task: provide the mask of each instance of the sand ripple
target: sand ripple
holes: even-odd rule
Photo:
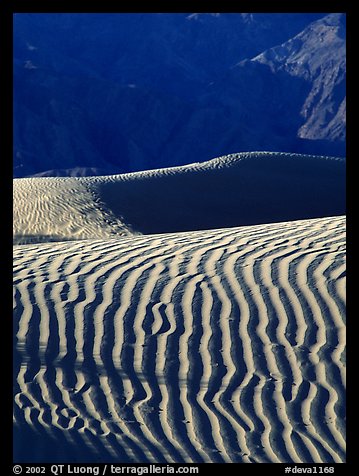
[[[340,462],[345,460],[345,223],[343,216],[273,224],[193,232],[15,246],[14,251],[15,405],[15,460],[36,461],[231,462]],[[38,443],[27,450],[29,437]]]

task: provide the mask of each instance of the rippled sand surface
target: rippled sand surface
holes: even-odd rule
[[[114,236],[99,225],[103,216],[94,214],[94,222],[78,227],[84,231],[77,238],[86,238],[86,230],[99,228],[100,236],[92,238],[46,243],[31,243],[14,246],[14,392],[15,461],[70,462],[78,461],[167,462],[340,462],[345,460],[345,218],[339,216],[238,227],[136,236],[127,231]],[[60,226],[55,217],[48,219],[45,199],[36,210],[41,235],[41,217]],[[58,231],[49,228],[48,235],[57,235]],[[72,226],[81,224],[69,216]],[[36,235],[33,227],[27,234]]]

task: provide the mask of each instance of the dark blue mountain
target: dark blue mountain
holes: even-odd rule
[[[335,14],[146,14],[16,14],[14,20],[14,176],[27,176],[51,170],[50,174],[90,173],[124,172],[204,161],[227,153],[256,150],[270,150],[331,155],[345,155],[345,15]]]

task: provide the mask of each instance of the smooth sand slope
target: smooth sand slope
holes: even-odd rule
[[[111,232],[127,233],[116,210],[112,212],[117,221],[102,228],[103,214],[90,202],[85,201],[94,183],[108,210],[115,210],[108,195],[125,185],[126,194],[135,176],[138,195],[149,174],[118,177],[103,180],[45,179],[15,181],[15,239],[76,239],[98,234],[97,239],[14,246],[14,383],[15,461],[212,462],[342,462],[345,457],[345,221],[343,216],[213,230],[111,238]],[[327,175],[311,178],[303,172],[302,200],[305,204],[311,181],[319,183],[315,193],[331,196],[336,186],[329,170],[342,170],[341,161],[318,159],[317,168],[329,163]],[[218,184],[212,171],[205,170],[214,188],[187,192],[217,204],[211,197]],[[153,173],[152,178],[158,184],[164,179],[169,191],[174,175]],[[284,171],[280,180],[289,198],[299,196],[290,194],[291,183]],[[266,214],[276,216],[275,199],[266,204]],[[219,218],[225,199],[217,197],[219,207],[213,216]],[[245,180],[238,182],[238,190],[250,191]],[[228,187],[228,201],[237,197],[237,191]],[[259,216],[264,197],[252,208]],[[226,180],[231,178],[234,169],[224,167]],[[131,210],[135,194],[129,197],[126,210]],[[239,220],[246,211],[235,207]],[[244,171],[248,180],[254,169],[250,167]],[[337,195],[336,200],[342,207],[343,196]],[[149,204],[159,207],[152,195]],[[174,226],[171,216],[164,225]],[[182,227],[188,216],[184,208]],[[327,206],[334,207],[333,196]],[[239,172],[230,184],[237,183]]]
[[[146,234],[210,229],[340,215],[345,214],[345,159],[281,153],[253,152],[228,155],[207,162],[172,168],[103,177],[59,178],[31,178],[14,180],[14,243],[25,243],[84,239],[93,238],[99,239],[140,233]]]

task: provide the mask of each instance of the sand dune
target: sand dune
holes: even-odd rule
[[[93,238],[109,238],[115,234],[120,236],[132,234],[121,220],[113,217],[93,194],[85,182],[75,178],[27,178],[14,180],[13,195],[13,229],[14,243],[34,243],[54,241],[60,241]]]
[[[131,219],[120,220],[120,210],[108,198],[112,191],[119,208],[120,183],[129,187],[133,176],[139,188],[151,178],[159,185],[162,175],[157,172],[100,179],[27,179],[15,181],[15,233],[18,243],[27,235],[33,240],[95,238],[72,241],[14,246],[14,277],[15,461],[244,462],[340,462],[345,460],[345,218],[338,216],[241,227],[114,238],[112,233],[130,234]],[[316,192],[325,195],[325,187],[332,183],[328,196],[335,190],[332,174],[342,170],[341,161],[317,160],[318,171],[329,165]],[[217,160],[211,167],[227,170],[220,181],[243,165],[234,160],[234,166]],[[310,175],[303,171],[302,197],[310,191]],[[104,212],[94,205],[96,193],[101,196]],[[102,224],[106,213],[114,215],[115,223]],[[238,190],[248,190],[252,183],[238,182]],[[242,168],[248,178],[255,168]],[[275,204],[275,199],[266,205],[268,213]],[[284,185],[289,175],[284,171],[281,180]],[[300,195],[292,194],[292,206]],[[192,174],[190,166],[181,175]],[[259,218],[260,202],[254,208]],[[200,216],[199,207],[191,219]],[[202,164],[191,167],[202,171]],[[344,206],[340,195],[336,202]],[[332,198],[327,206],[334,207]]]
[[[171,168],[102,177],[38,178],[14,179],[14,243],[19,244],[23,243],[85,239],[101,239],[134,234],[148,234],[210,229],[340,215],[345,214],[345,159],[281,153],[254,152],[228,155],[206,162]]]

